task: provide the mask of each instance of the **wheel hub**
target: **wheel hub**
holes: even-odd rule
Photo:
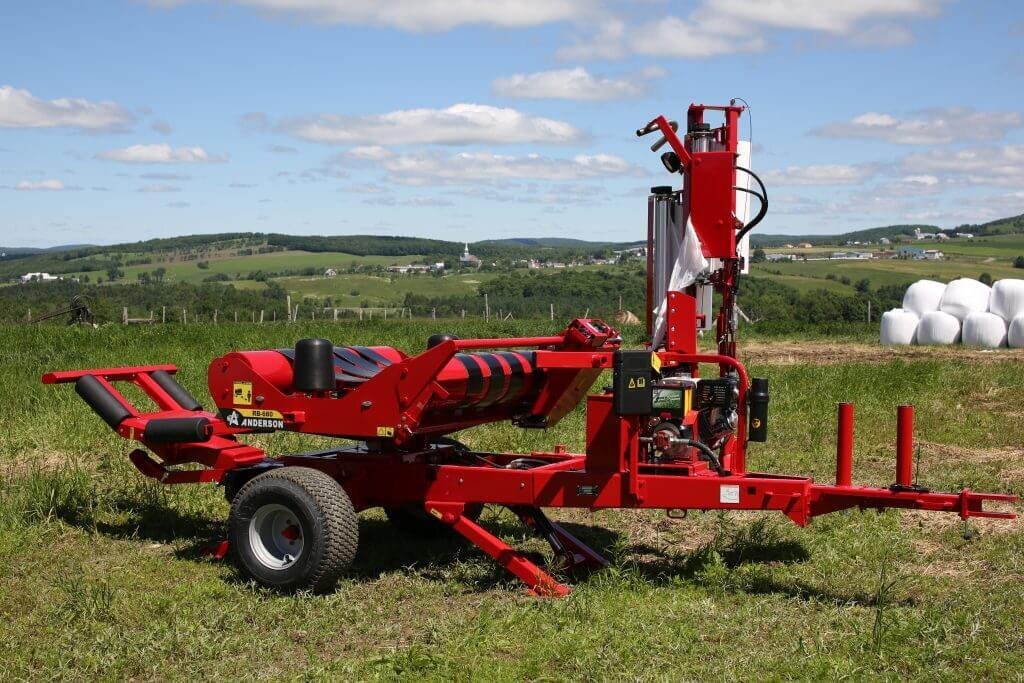
[[[257,509],[249,524],[249,542],[254,556],[258,562],[269,569],[284,570],[293,565],[301,556],[304,546],[302,528],[297,515],[283,504],[269,503]]]

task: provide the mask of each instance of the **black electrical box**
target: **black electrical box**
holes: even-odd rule
[[[620,351],[613,352],[613,387],[615,412],[619,415],[649,415],[653,413],[653,378],[652,353],[643,351]]]

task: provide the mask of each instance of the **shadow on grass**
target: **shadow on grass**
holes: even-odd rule
[[[794,578],[778,579],[761,575],[744,577],[737,583],[710,578],[707,572],[719,564],[728,570],[751,564],[789,564],[807,561],[811,556],[801,542],[780,536],[774,528],[758,522],[723,535],[688,553],[674,553],[642,543],[630,543],[620,532],[604,527],[562,522],[564,528],[605,557],[617,558],[620,568],[652,585],[668,585],[681,579],[699,585],[721,584],[728,590],[753,594],[778,594],[802,600],[839,604],[875,605],[875,595],[860,592],[846,593],[823,589]],[[410,572],[428,580],[450,580],[455,572],[459,573],[458,580],[470,584],[474,592],[517,585],[517,580],[456,533],[443,529],[438,533],[411,533],[381,519],[360,519],[360,548],[347,577],[371,582],[393,572]],[[66,523],[94,530],[110,538],[177,544],[176,558],[200,561],[208,549],[226,536],[225,523],[200,513],[183,512],[156,500],[131,506],[122,520],[93,522],[76,515],[62,516]],[[527,536],[522,525],[507,516],[485,519],[481,524],[514,547]],[[539,565],[544,566],[544,558],[535,552],[526,554]],[[573,574],[572,580],[587,580],[585,570]],[[469,566],[469,572],[454,569]],[[560,580],[570,578],[560,573]]]

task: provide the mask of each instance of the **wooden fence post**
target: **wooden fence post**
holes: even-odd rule
[[[127,307],[123,307],[122,312],[122,323],[126,325],[128,324],[128,311]]]
[[[166,306],[162,306],[162,316],[161,320],[163,324],[166,324]]]

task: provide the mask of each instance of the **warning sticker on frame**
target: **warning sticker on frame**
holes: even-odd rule
[[[252,405],[252,382],[246,381],[234,381],[233,386],[232,398],[234,405]]]
[[[720,485],[720,504],[740,504],[740,487],[737,485]]]
[[[276,410],[248,409],[237,408],[223,411],[221,416],[230,427],[256,429],[285,429],[284,420],[282,414]]]

